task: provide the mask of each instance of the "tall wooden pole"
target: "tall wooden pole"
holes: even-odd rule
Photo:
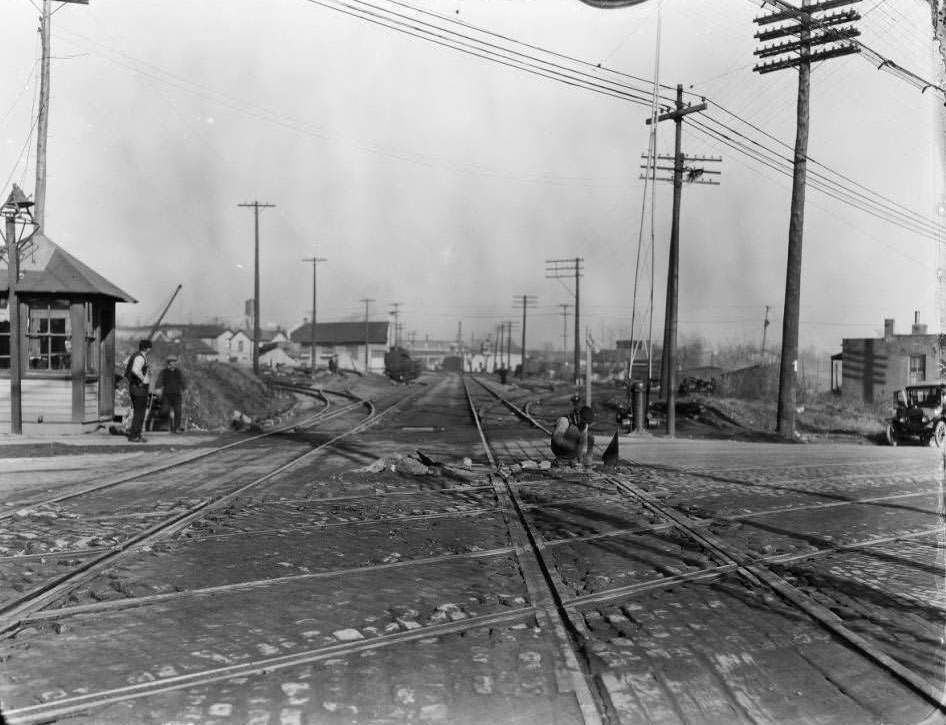
[[[580,384],[581,380],[580,365],[580,293],[579,289],[580,279],[580,258],[575,258],[575,304],[574,327],[574,364],[575,368],[574,375],[574,381],[576,386]]]
[[[372,298],[362,298],[360,301],[364,302],[365,306],[364,328],[365,344],[365,352],[364,356],[365,366],[365,375],[367,375],[369,371],[369,329],[368,325],[369,311],[369,306],[371,302],[376,301]]]
[[[39,229],[43,229],[44,223],[45,200],[46,194],[46,166],[49,108],[50,56],[50,30],[51,0],[43,0],[39,31],[41,38],[41,60],[40,93],[37,122],[37,143],[36,176],[34,196],[34,221]]]
[[[255,375],[259,375],[259,358],[260,326],[260,280],[259,257],[259,208],[273,208],[275,204],[255,202],[237,204],[241,207],[252,207],[254,211],[254,286],[253,309],[254,323],[253,346],[253,371]]]
[[[317,350],[316,337],[317,296],[317,267],[318,263],[328,261],[324,258],[313,257],[301,260],[307,262],[312,262],[313,270],[312,299],[312,315],[310,329],[311,355],[311,374],[314,380],[316,374],[316,354]]]
[[[800,39],[802,45],[800,52],[801,59],[798,66],[797,120],[787,260],[777,412],[777,432],[784,438],[793,439],[795,434],[796,399],[802,250],[805,202],[810,105],[810,22],[802,21]],[[802,0],[802,11],[809,4],[809,0]]]
[[[15,229],[16,219],[15,214],[6,214],[5,224],[6,240],[6,251],[8,266],[8,292],[10,375],[11,413],[11,434],[22,434],[22,414],[21,403],[22,399],[21,382],[21,341],[19,305],[16,289],[18,281],[19,255]]]

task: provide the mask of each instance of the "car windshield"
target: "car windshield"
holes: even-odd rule
[[[907,404],[913,406],[918,406],[935,407],[940,405],[942,401],[942,387],[938,386],[929,386],[925,387],[912,387],[906,389],[906,394]]]

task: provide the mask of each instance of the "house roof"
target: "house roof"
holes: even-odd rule
[[[389,321],[370,321],[366,322],[336,322],[316,323],[315,328],[316,343],[322,345],[355,345],[364,344],[367,336],[368,344],[387,344]],[[305,323],[291,332],[290,338],[292,342],[311,346],[311,324]]]
[[[33,236],[21,255],[20,267],[21,279],[17,286],[17,291],[23,293],[40,293],[82,295],[95,295],[109,297],[122,302],[138,302],[134,298],[110,282],[38,231]],[[0,291],[6,292],[9,286],[6,273],[0,275]],[[4,270],[8,266],[4,260]]]
[[[209,354],[216,355],[218,351],[214,348],[200,339],[187,341],[186,347],[187,351],[196,354]]]
[[[189,339],[214,339],[228,331],[227,327],[221,325],[211,324],[163,324],[160,329],[163,330],[180,330],[181,337]]]

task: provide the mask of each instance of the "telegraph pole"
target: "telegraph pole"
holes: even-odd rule
[[[42,0],[42,6],[39,31],[41,40],[41,59],[40,92],[37,119],[37,140],[36,179],[34,195],[35,203],[33,217],[38,230],[44,226],[46,187],[46,169],[50,87],[50,48],[51,0]],[[63,2],[88,5],[88,0],[59,0]]]
[[[369,353],[368,349],[369,341],[369,330],[368,326],[369,308],[369,303],[376,301],[372,298],[361,298],[361,302],[365,303],[364,331],[365,337],[365,375],[368,375],[369,365]]]
[[[664,390],[667,410],[666,431],[669,437],[675,437],[675,365],[676,349],[679,261],[679,244],[680,210],[684,172],[684,156],[681,151],[683,118],[687,115],[705,110],[708,105],[704,102],[697,105],[683,106],[683,84],[677,84],[675,109],[657,116],[656,121],[673,120],[675,124],[675,149],[673,159],[673,203],[665,318],[662,360],[661,384]],[[701,183],[714,183],[698,181],[703,172],[701,169],[698,173],[688,174],[688,179]],[[645,123],[651,124],[652,119],[648,118]]]
[[[260,279],[259,274],[259,208],[273,208],[274,204],[255,202],[241,203],[237,207],[250,207],[254,209],[254,294],[253,302],[254,320],[253,355],[253,370],[255,376],[259,374],[260,311],[259,306]]]
[[[317,267],[318,263],[328,261],[324,258],[312,257],[314,258],[306,258],[301,261],[306,262],[311,262],[313,271],[313,280],[312,315],[310,331],[311,331],[311,361],[312,369],[311,373],[314,380],[316,375],[316,354],[317,350],[316,341],[316,320],[317,298],[316,289],[317,291]]]
[[[524,380],[525,370],[526,331],[526,314],[527,308],[533,308],[536,302],[536,297],[530,295],[524,294],[515,297],[513,301],[521,302],[522,312],[522,333],[521,337],[522,355],[522,363],[520,367],[520,380]]]
[[[403,303],[398,302],[390,303],[390,305],[393,309],[394,323],[394,345],[396,348],[399,344],[399,331],[400,327],[399,322],[399,308]]]
[[[567,328],[568,308],[572,305],[561,303],[557,305],[562,308],[563,326],[563,332],[562,336],[563,342],[563,373],[567,363]]]
[[[546,260],[546,278],[560,279],[574,276],[575,289],[574,294],[575,317],[574,322],[574,385],[579,385],[581,381],[580,368],[580,292],[579,288],[583,259],[577,257],[572,259],[558,259]]]
[[[809,0],[802,0],[800,9],[785,2],[777,3],[781,9],[755,19],[759,26],[787,22],[771,30],[756,32],[755,37],[762,42],[791,36],[795,38],[757,49],[754,54],[761,58],[776,58],[754,66],[754,72],[765,73],[793,67],[798,69],[798,82],[792,194],[790,214],[777,415],[777,431],[783,438],[794,439],[796,403],[798,342],[802,253],[810,107],[810,83],[811,63],[858,52],[859,47],[854,40],[860,32],[849,24],[861,18],[856,11],[849,9],[824,14],[826,10],[852,4],[860,0],[823,0],[813,3]]]

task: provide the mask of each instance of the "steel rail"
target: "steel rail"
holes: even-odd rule
[[[538,614],[534,607],[527,606],[510,611],[467,618],[443,624],[425,625],[407,631],[384,635],[372,639],[323,647],[292,654],[276,656],[142,683],[65,698],[51,702],[8,710],[3,713],[10,725],[46,722],[124,700],[139,698],[256,674],[266,674],[274,671],[334,658],[339,658],[417,640],[460,634],[475,629],[509,624],[533,618]]]
[[[660,515],[671,520],[690,537],[734,565],[735,571],[753,584],[763,584],[850,646],[870,661],[886,670],[942,712],[946,714],[946,704],[942,699],[942,693],[917,674],[844,625],[838,616],[764,565],[754,561],[745,553],[727,544],[710,534],[697,531],[686,516],[659,503],[638,487],[610,476],[610,481],[623,489],[631,496]]]
[[[484,550],[400,560],[395,562],[373,564],[327,571],[297,574],[170,592],[161,593],[139,597],[132,597],[44,610],[23,617],[20,623],[25,625],[31,622],[65,618],[81,614],[130,609],[161,602],[203,597],[226,593],[265,588],[278,584],[313,579],[322,579],[408,567],[432,565],[454,561],[502,556],[514,552],[511,546]]]
[[[70,589],[94,575],[118,558],[177,532],[204,515],[208,511],[218,508],[250,489],[259,485],[321,452],[336,442],[370,426],[418,394],[414,393],[403,397],[381,412],[374,411],[364,420],[340,434],[303,453],[263,475],[223,495],[202,502],[122,542],[108,552],[83,563],[71,571],[53,579],[9,604],[0,606],[0,634],[16,627],[22,616],[42,607],[67,593]]]
[[[0,512],[0,521],[23,515],[26,512],[44,506],[57,503],[91,493],[103,490],[151,475],[173,469],[215,454],[300,427],[309,427],[365,404],[366,401],[359,400],[332,412],[326,408],[309,418],[282,426],[275,429],[209,449],[205,448],[193,453],[187,453],[173,460],[130,473],[119,474],[117,477],[82,488],[37,501],[29,502],[22,502],[16,510]]]
[[[894,676],[936,708],[941,714],[946,713],[946,703],[943,699],[943,693],[918,675],[842,624],[839,617],[768,568],[765,562],[752,559],[747,553],[730,546],[708,533],[701,533],[697,524],[684,515],[658,502],[637,486],[613,477],[606,479],[685,532],[688,536],[723,560],[725,569],[736,572],[752,584],[766,586],[865,657]],[[478,379],[478,383],[526,420],[547,433],[548,429],[537,422],[534,418],[504,399]],[[704,569],[691,573],[694,577],[719,576]],[[680,471],[669,466],[649,465],[655,470]],[[939,527],[930,531],[914,532],[916,536],[938,531]],[[799,555],[791,561],[807,557]],[[696,474],[713,479],[718,477]],[[744,482],[751,487],[756,484]],[[593,601],[590,594],[587,601]],[[856,503],[849,501],[840,503]]]
[[[530,596],[537,610],[537,616],[554,635],[569,674],[574,694],[586,725],[615,721],[613,706],[606,691],[596,685],[588,664],[582,656],[576,639],[581,636],[568,612],[563,608],[553,579],[522,510],[518,508],[507,480],[501,477],[502,484],[494,478],[495,490],[514,545],[517,559]],[[499,470],[484,430],[465,375],[461,377],[472,417],[487,456],[495,470]]]

